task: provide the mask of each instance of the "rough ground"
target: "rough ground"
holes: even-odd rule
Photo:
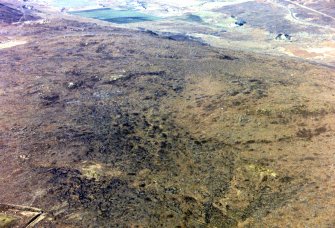
[[[278,58],[209,47],[196,42],[164,39],[153,34],[53,18],[49,23],[1,24],[1,39],[21,38],[25,44],[0,49],[0,203],[39,207],[48,215],[40,224],[44,227],[118,227],[129,226],[150,227],[335,227],[334,168],[335,136],[334,129],[335,97],[335,74],[333,69],[288,58]],[[1,222],[9,219],[1,215]],[[16,221],[10,217],[10,225]]]

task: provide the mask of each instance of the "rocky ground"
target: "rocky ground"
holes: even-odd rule
[[[0,46],[0,127],[0,226],[17,226],[28,223],[24,219],[6,212],[10,205],[25,205],[23,209],[39,215],[43,212],[46,217],[39,223],[44,227],[115,227],[120,226],[159,227],[334,227],[334,157],[335,145],[334,120],[335,69],[286,57],[274,57],[211,47],[192,40],[178,41],[169,37],[163,38],[152,32],[142,32],[58,18],[39,20],[16,23],[2,21],[0,35],[3,43],[15,40],[22,42]]]

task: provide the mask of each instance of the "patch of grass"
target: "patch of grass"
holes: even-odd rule
[[[4,214],[0,214],[0,227],[5,228],[13,227],[17,220],[17,218],[16,217]]]

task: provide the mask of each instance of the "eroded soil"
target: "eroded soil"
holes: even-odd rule
[[[309,226],[334,227],[334,217],[334,112],[335,70],[287,58],[278,58],[231,51],[202,45],[196,42],[163,39],[151,33],[139,32],[65,20],[54,20],[45,24],[12,25],[2,26],[7,35],[24,37],[28,42],[22,45],[0,50],[0,127],[0,202],[38,207],[49,215],[40,223],[46,227],[109,227],[113,226],[178,227],[302,227]]]

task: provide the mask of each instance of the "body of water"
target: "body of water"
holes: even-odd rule
[[[115,10],[108,8],[105,8],[101,9],[86,10],[80,11],[74,11],[70,12],[71,14],[80,16],[85,17],[97,19],[114,23],[122,24],[138,22],[159,20],[158,19],[160,18],[154,16],[148,15],[137,11],[131,10]]]

